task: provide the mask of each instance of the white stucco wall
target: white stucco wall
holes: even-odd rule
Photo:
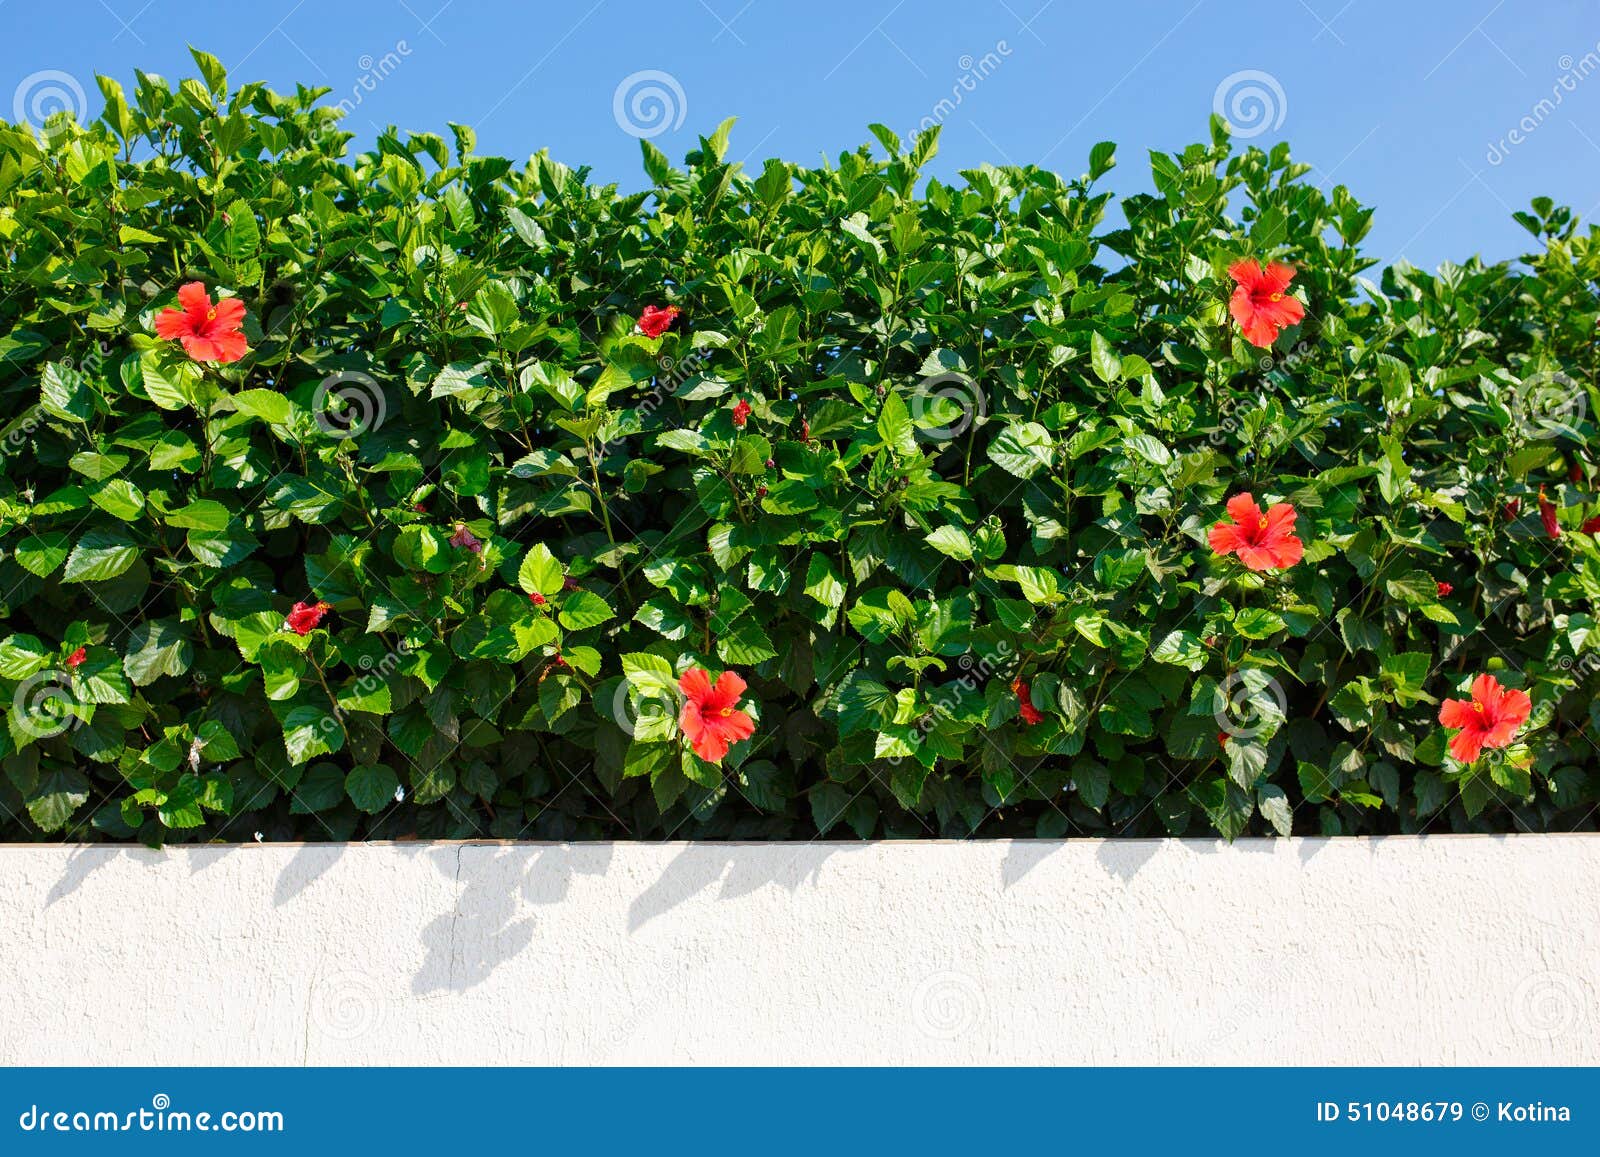
[[[759,845],[337,845],[225,847],[177,850],[0,847],[0,1064],[695,1063],[1059,1063],[1532,1064],[1600,1062],[1600,836],[1362,840],[1036,842]]]

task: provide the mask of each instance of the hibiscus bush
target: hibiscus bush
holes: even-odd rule
[[[105,109],[92,124],[0,125],[0,607],[1,839],[199,840],[492,837],[538,839],[1311,834],[1592,829],[1600,792],[1593,699],[1600,657],[1595,430],[1599,248],[1566,209],[1536,200],[1523,261],[1380,269],[1359,249],[1373,216],[1345,187],[1321,188],[1285,148],[1239,148],[1215,119],[1207,142],[1150,157],[1151,191],[1115,203],[1098,184],[1116,160],[1107,142],[1070,178],[1033,166],[971,168],[954,183],[925,177],[937,130],[903,142],[890,132],[823,165],[733,163],[726,123],[676,163],[645,141],[643,192],[603,185],[541,152],[522,164],[477,153],[472,131],[387,133],[358,153],[319,90],[232,86],[215,59],[197,52],[198,79],[100,80]]]

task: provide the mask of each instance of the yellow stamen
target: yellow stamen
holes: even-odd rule
[[[717,713],[720,717],[727,717],[734,713],[734,709],[731,707],[726,707],[719,710]]]
[[[1258,525],[1258,529],[1265,529],[1268,525],[1268,519],[1265,517],[1260,517]]]
[[[1484,712],[1484,708],[1483,704],[1476,702],[1473,703],[1474,710],[1480,713]]]
[[[1284,294],[1280,293],[1274,293],[1270,295],[1270,301],[1277,302],[1283,298]]]

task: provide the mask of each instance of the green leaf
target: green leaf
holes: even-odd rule
[[[272,390],[258,388],[241,391],[231,396],[230,401],[236,411],[261,420],[273,425],[283,425],[288,422],[292,411],[292,405],[287,397]]]
[[[953,525],[945,525],[926,535],[926,541],[932,546],[946,556],[963,561],[970,561],[973,557],[973,548],[971,540],[966,531]]]
[[[79,771],[70,768],[54,767],[42,778],[26,803],[28,814],[40,830],[46,833],[58,832],[67,827],[76,811],[89,799],[90,781]]]
[[[1185,667],[1191,671],[1198,671],[1205,665],[1207,658],[1205,647],[1199,637],[1191,632],[1179,629],[1169,633],[1151,653],[1151,658],[1156,662]]]
[[[196,499],[180,509],[165,515],[165,521],[172,526],[210,531],[221,531],[228,527],[232,513],[219,502],[209,499]]]
[[[94,414],[93,395],[84,376],[71,366],[53,362],[46,366],[40,380],[41,390],[41,405],[51,416],[71,422],[84,423]]]
[[[918,454],[914,426],[907,406],[897,393],[890,391],[885,397],[876,425],[878,435],[885,445],[901,454],[909,456]]]
[[[351,802],[361,811],[368,814],[374,814],[398,803],[399,780],[392,768],[382,764],[364,764],[353,767],[345,777],[344,790]]]
[[[599,625],[615,617],[612,609],[603,599],[589,591],[580,590],[568,594],[562,601],[558,618],[562,626],[573,631],[585,630]]]
[[[18,564],[35,576],[43,578],[52,574],[68,556],[71,548],[68,533],[61,531],[51,531],[31,535],[19,542],[15,549],[15,558]]]
[[[1027,479],[1050,464],[1054,448],[1049,433],[1042,425],[1033,422],[1006,426],[988,447],[988,457],[999,467],[1018,478]]]
[[[535,543],[527,552],[518,570],[518,583],[522,590],[530,594],[538,593],[547,597],[558,593],[564,586],[564,573],[561,564],[543,543]]]
[[[1094,372],[1101,382],[1109,384],[1116,382],[1121,376],[1122,370],[1121,361],[1109,343],[1099,332],[1095,331],[1091,335],[1091,365]]]
[[[344,734],[338,719],[322,706],[303,705],[290,709],[281,719],[283,738],[291,765],[298,766],[319,755],[340,751],[344,744]],[[342,796],[343,783],[341,778],[339,787]]]
[[[193,660],[193,646],[180,624],[172,619],[145,620],[135,626],[130,634],[123,663],[124,671],[136,686],[146,686],[164,675],[177,676],[187,671]]]
[[[1234,629],[1244,638],[1260,640],[1268,638],[1285,629],[1284,620],[1274,612],[1261,608],[1247,608],[1239,612],[1234,621]]]
[[[139,548],[126,533],[116,530],[91,530],[82,536],[69,555],[63,577],[65,582],[104,582],[128,571],[139,558]]]

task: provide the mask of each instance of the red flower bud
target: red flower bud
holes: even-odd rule
[[[87,655],[86,647],[80,646],[65,661],[67,668],[75,668],[82,664],[85,660]]]
[[[286,619],[285,627],[304,637],[315,629],[331,606],[327,602],[319,601],[314,603],[297,602]]]
[[[737,402],[733,411],[733,425],[739,429],[745,426],[752,409],[748,402],[741,398]]]
[[[1444,598],[1449,596],[1453,591],[1453,586],[1448,582],[1437,582],[1437,593],[1439,598]]]
[[[1557,507],[1546,497],[1545,488],[1541,486],[1538,499],[1540,518],[1547,536],[1553,539],[1559,539],[1561,532],[1557,518]]]
[[[533,592],[529,594],[529,601],[535,606],[545,606],[548,600],[539,592]]]
[[[669,329],[681,312],[678,307],[673,306],[659,307],[649,304],[643,310],[636,323],[640,332],[651,338],[659,337]]]
[[[1025,725],[1032,726],[1042,722],[1046,716],[1031,703],[1031,686],[1019,676],[1012,681],[1011,688],[1019,703],[1019,714]]]

